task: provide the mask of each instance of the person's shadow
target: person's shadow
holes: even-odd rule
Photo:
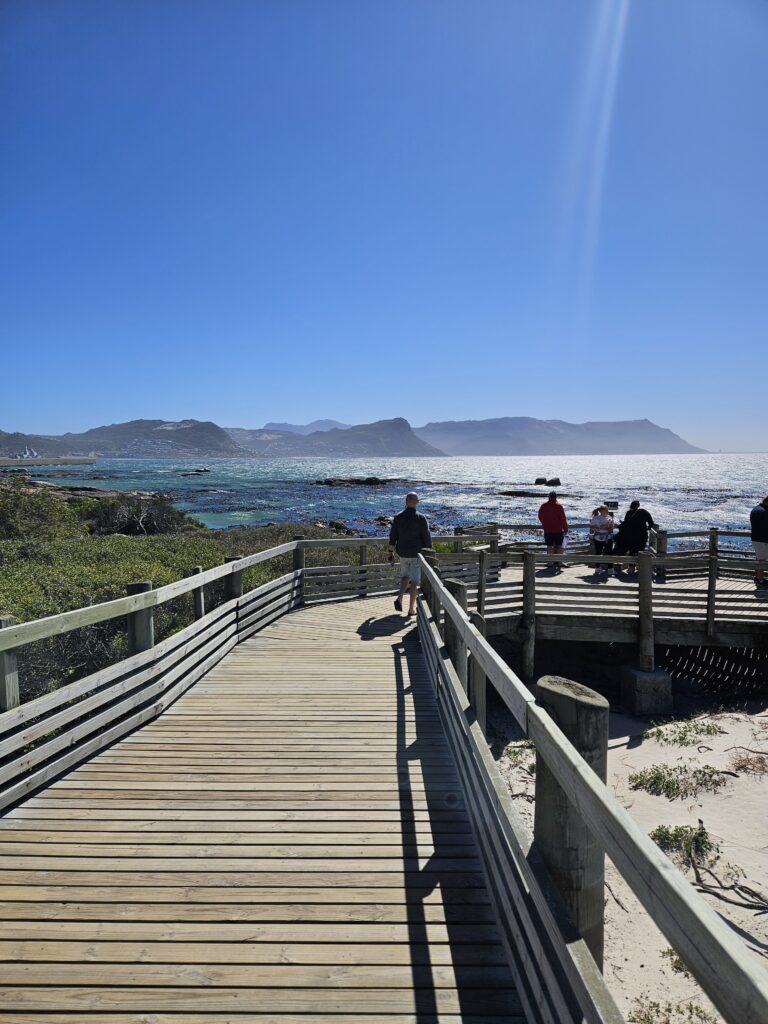
[[[369,617],[358,627],[357,633],[363,641],[368,641],[385,636],[390,636],[414,628],[416,624],[416,616],[409,618],[398,613],[393,613],[379,618]]]

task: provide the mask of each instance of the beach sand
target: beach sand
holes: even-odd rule
[[[722,731],[716,735],[702,735],[691,745],[668,744],[642,735],[651,723],[619,712],[611,714],[607,785],[646,833],[661,825],[698,827],[700,820],[719,850],[711,870],[725,885],[736,880],[768,897],[768,775],[734,769],[733,758],[746,748],[768,752],[768,713],[763,706],[736,713],[722,712],[707,716],[703,721],[715,723]],[[718,1022],[722,1020],[691,975],[674,968],[668,940],[663,937],[610,860],[606,865],[605,979],[624,1015],[638,1014],[639,1007],[655,1000],[663,1011],[637,1020]],[[674,800],[630,787],[629,777],[639,770],[661,764],[677,769],[710,766],[723,773],[724,785],[716,791]],[[533,750],[521,749],[522,740],[511,740],[497,762],[525,822],[533,829],[534,799]],[[707,893],[703,898],[718,912],[751,951],[756,965],[768,968],[768,914],[727,903]],[[683,1011],[665,1016],[665,1003],[685,1004],[690,1000],[709,1015],[690,1018]],[[495,714],[490,725],[502,736],[505,723]],[[693,870],[680,867],[689,880],[694,881]],[[671,729],[667,724],[661,731],[669,736]],[[739,900],[739,896],[727,891],[727,897]],[[498,756],[500,743],[493,748]]]

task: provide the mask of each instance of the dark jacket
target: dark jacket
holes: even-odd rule
[[[402,557],[407,558],[417,557],[420,552],[421,548],[430,548],[432,544],[431,536],[426,518],[413,508],[407,507],[394,517],[389,538],[390,545],[395,546],[398,554]]]
[[[754,507],[750,514],[751,538],[754,541],[768,543],[768,509],[761,503]]]
[[[655,525],[651,515],[648,511],[642,508],[630,509],[625,513],[623,521],[620,525],[619,529],[620,537],[629,541],[637,539],[643,541],[647,541],[648,535],[648,530]]]

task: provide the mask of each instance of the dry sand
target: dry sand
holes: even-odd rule
[[[650,723],[621,713],[611,713],[607,785],[647,833],[660,825],[703,825],[719,848],[719,858],[712,869],[726,884],[735,879],[768,897],[768,775],[741,770],[734,773],[733,756],[742,748],[768,752],[768,713],[763,708],[745,712],[712,714],[705,720],[717,723],[722,732],[714,736],[702,736],[693,746],[669,745],[642,736]],[[606,868],[605,976],[609,988],[626,1016],[638,1010],[638,1000],[679,1003],[695,1002],[709,1016],[650,1016],[648,1020],[709,1022],[722,1020],[691,976],[673,968],[671,958],[663,953],[670,947],[610,861]],[[726,784],[715,793],[706,792],[692,798],[672,800],[630,788],[629,776],[637,770],[660,764],[693,767],[708,765],[725,773]],[[760,914],[705,894],[704,898],[722,916],[751,951],[756,964],[768,969],[768,913]],[[534,806],[533,750],[520,751],[521,740],[510,742],[497,762],[525,821],[532,829]],[[681,868],[692,882],[693,871]]]

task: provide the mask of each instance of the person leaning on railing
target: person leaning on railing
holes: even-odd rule
[[[760,503],[753,508],[750,514],[751,539],[756,559],[760,562],[768,561],[768,497],[765,497]],[[764,568],[757,566],[755,572],[755,583],[758,588],[768,588],[768,582],[766,578]]]

